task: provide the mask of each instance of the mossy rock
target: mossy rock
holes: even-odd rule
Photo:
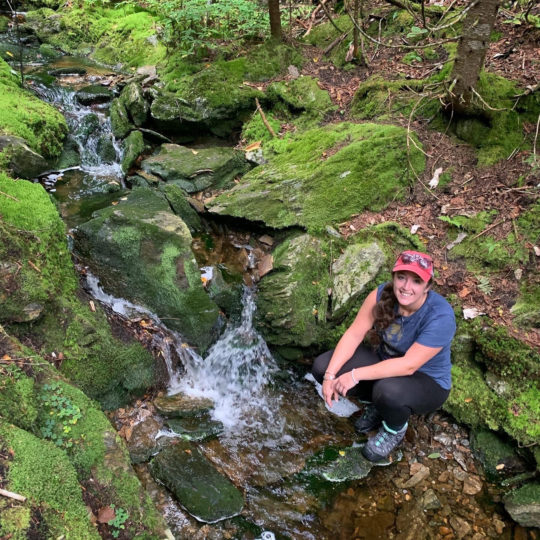
[[[506,510],[515,521],[524,527],[540,527],[540,483],[534,482],[525,485],[511,492],[504,497],[504,504]]]
[[[371,238],[367,241],[361,236],[351,238],[348,242],[305,234],[292,236],[279,245],[273,252],[274,262],[272,271],[261,279],[257,299],[256,324],[269,344],[286,353],[289,347],[319,349],[334,346],[346,326],[351,323],[364,299],[378,283],[388,276],[385,270],[387,261],[394,260],[395,254],[386,249],[384,229],[378,230],[372,229],[365,235]],[[334,255],[341,252],[341,256],[336,259]]]
[[[12,176],[18,178],[22,178],[30,180],[35,178],[47,170],[49,166],[46,160],[39,154],[31,149],[25,140],[19,137],[7,135],[0,135],[0,159],[6,163],[6,167]]]
[[[125,106],[120,99],[116,98],[111,102],[110,111],[110,118],[112,133],[116,138],[121,139],[127,136],[134,127],[131,123]]]
[[[343,33],[349,31],[349,37],[345,39],[331,50],[328,57],[333,64],[342,69],[347,64],[346,57],[352,38],[352,24],[348,15],[342,15],[333,19],[339,30],[335,28],[335,26],[328,22],[315,26],[310,33],[305,39],[308,43],[322,49],[326,49],[336,39]]]
[[[0,172],[0,190],[10,196],[3,197],[0,243],[0,257],[3,263],[0,272],[1,291],[0,296],[2,306],[0,322],[28,321],[28,314],[24,308],[33,304],[39,304],[44,308],[53,304],[56,298],[74,293],[77,283],[65,236],[65,228],[53,203],[41,185],[21,180],[17,181]]]
[[[289,138],[274,140],[265,147],[265,153],[268,163],[256,168],[245,175],[238,185],[207,204],[211,212],[262,222],[274,228],[302,226],[311,231],[323,230],[327,225],[342,222],[366,208],[375,211],[384,208],[390,201],[403,197],[413,178],[409,168],[409,159],[417,173],[421,172],[426,164],[422,151],[415,148],[407,152],[406,130],[396,126],[387,125],[342,123],[309,130]]]
[[[124,152],[121,165],[122,169],[125,173],[133,166],[140,155],[141,155],[145,148],[143,136],[141,132],[137,130],[130,133],[123,143]]]
[[[186,510],[198,520],[203,522],[212,523],[238,515],[242,509],[244,503],[242,493],[231,483],[229,479],[219,473],[205,457],[197,447],[185,441],[179,441],[159,453],[157,457],[151,462],[151,471],[154,477],[164,484],[174,495]]]
[[[191,205],[188,200],[188,193],[175,184],[167,184],[160,186],[174,213],[180,217],[186,224],[192,233],[203,230],[203,225],[200,217],[196,210]]]
[[[76,228],[75,243],[78,252],[100,278],[105,289],[116,296],[121,297],[148,308],[168,322],[171,327],[181,332],[187,340],[204,350],[209,346],[218,330],[220,317],[217,306],[211,301],[204,290],[199,269],[190,248],[192,238],[188,228],[182,220],[171,212],[165,198],[148,189],[135,188],[125,201],[120,201],[119,205],[96,212],[94,219]]]
[[[63,140],[67,133],[67,124],[62,114],[49,104],[43,102],[26,90],[19,87],[18,79],[11,73],[11,69],[7,63],[0,59],[0,106],[3,112],[0,118],[0,133],[23,138],[32,150],[46,159],[55,158],[61,153]]]
[[[231,148],[225,147],[219,147],[203,148],[196,151],[181,145],[169,144],[163,144],[157,153],[141,162],[141,167],[144,171],[161,177],[168,183],[175,184],[189,193],[200,191],[210,187],[214,188],[222,188],[230,185],[236,176],[247,171],[249,167],[242,153],[238,152]]]
[[[310,77],[301,77],[288,81],[274,82],[269,85],[266,91],[267,98],[272,102],[282,101],[293,113],[304,113],[302,119],[297,121],[300,125],[320,121],[328,114],[337,109],[333,104],[327,91],[321,89],[317,83],[317,79]]]
[[[76,91],[76,98],[78,102],[84,105],[90,105],[94,104],[105,103],[111,101],[113,97],[112,91],[103,86],[99,85],[90,85],[82,88]]]
[[[131,82],[124,87],[120,95],[119,100],[124,106],[133,124],[138,127],[142,127],[147,119],[149,109],[149,105],[145,99],[143,93],[141,86],[135,82]]]

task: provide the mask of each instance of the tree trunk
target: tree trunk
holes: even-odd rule
[[[268,0],[268,8],[270,23],[270,31],[273,38],[281,41],[282,39],[281,21],[280,12],[279,0]]]
[[[489,46],[490,35],[494,25],[501,0],[470,0],[474,3],[467,14],[463,23],[463,30],[458,45],[457,54],[452,73],[453,86],[448,101],[447,108],[451,108],[457,114],[471,113],[471,102],[473,91],[483,67],[486,53]]]

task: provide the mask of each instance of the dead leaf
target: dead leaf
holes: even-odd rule
[[[473,401],[473,399],[471,398],[468,398],[464,399],[465,404],[466,403],[469,403]]]
[[[501,470],[505,468],[505,464],[503,463],[496,465],[496,470]]]
[[[420,225],[419,224],[415,224],[411,226],[410,233],[414,235],[418,230],[420,227]]]
[[[105,506],[107,507],[102,507],[98,512],[98,514],[97,519],[99,523],[107,523],[112,520],[115,519],[115,511],[109,506]]]
[[[195,155],[199,154],[197,153],[199,152],[193,149],[191,149],[192,153]]]
[[[262,141],[259,140],[251,144],[250,144],[244,148],[244,151],[247,152],[254,150],[255,150],[261,147]]]
[[[11,360],[11,358],[8,354],[4,354],[2,357],[2,360],[8,361],[6,360]]]
[[[96,311],[95,304],[93,300],[90,300],[89,303],[90,308],[92,312],[95,312]]]
[[[442,172],[443,172],[443,169],[444,168],[440,167],[435,170],[433,177],[430,181],[429,183],[429,187],[433,189],[437,187],[439,183],[439,178]]]
[[[472,319],[482,315],[485,315],[485,313],[480,311],[476,308],[472,307],[473,308],[464,308],[463,311],[463,316],[465,320]]]
[[[113,201],[111,204],[115,206],[119,204],[119,201]]]
[[[465,298],[467,296],[471,293],[470,289],[466,287],[465,287],[458,292],[458,296],[461,298]]]

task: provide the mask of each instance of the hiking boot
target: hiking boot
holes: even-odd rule
[[[369,438],[361,453],[370,461],[374,462],[379,461],[387,457],[402,441],[407,430],[408,424],[407,422],[398,432],[387,427],[386,423],[383,421],[381,427],[376,435]]]
[[[359,433],[366,433],[375,429],[381,426],[382,422],[382,418],[374,405],[371,403],[366,405],[361,416],[354,420],[354,424],[355,430]]]

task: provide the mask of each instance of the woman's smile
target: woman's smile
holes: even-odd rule
[[[426,299],[426,295],[429,289],[429,285],[413,272],[405,271],[399,271],[394,274],[393,283],[394,293],[400,305],[400,310],[403,315],[409,315],[413,313],[421,307]]]

